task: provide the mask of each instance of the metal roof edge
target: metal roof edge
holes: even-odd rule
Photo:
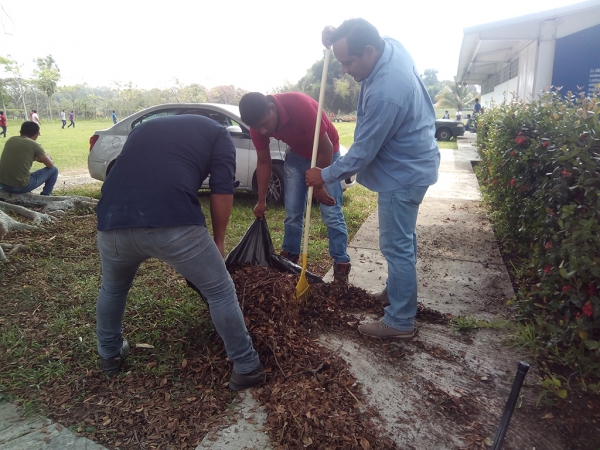
[[[600,8],[600,0],[587,0],[587,1],[539,12],[488,23],[464,28],[464,35],[476,34],[482,31],[530,22],[541,21],[552,19],[570,14],[582,12],[586,10]]]

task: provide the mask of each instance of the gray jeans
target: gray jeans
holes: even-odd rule
[[[98,232],[97,241],[102,267],[102,281],[97,303],[97,328],[98,352],[101,357],[108,358],[118,354],[122,345],[122,323],[127,296],[139,267],[144,260],[153,257],[165,262],[190,281],[200,290],[208,302],[212,321],[225,346],[228,357],[233,362],[236,372],[247,373],[256,369],[260,362],[249,335],[238,302],[233,282],[225,266],[224,261],[206,227],[194,225],[187,226],[156,228],[143,227],[111,230]]]

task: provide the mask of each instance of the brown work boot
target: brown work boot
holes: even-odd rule
[[[229,382],[229,389],[236,391],[240,391],[256,385],[265,381],[266,376],[264,371],[266,367],[261,363],[259,363],[258,367],[250,373],[245,374],[241,374],[233,370]]]
[[[388,326],[381,321],[377,321],[369,324],[361,325],[358,328],[359,332],[362,334],[373,337],[389,339],[410,340],[415,336],[415,328],[411,331],[404,331],[395,329]]]
[[[291,254],[287,251],[283,250],[280,252],[280,256],[285,258],[295,264],[298,264],[299,256],[298,254]]]
[[[334,271],[333,277],[335,282],[347,283],[349,274],[351,269],[351,265],[348,261],[348,263],[334,263],[333,267]]]
[[[386,306],[390,305],[387,288],[384,289],[384,290],[378,293],[374,294],[372,294],[373,298],[378,301],[384,306]]]

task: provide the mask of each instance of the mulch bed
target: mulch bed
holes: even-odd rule
[[[265,428],[275,449],[317,448],[322,449],[393,449],[397,447],[381,427],[377,410],[369,407],[345,360],[334,351],[317,344],[317,337],[321,331],[335,331],[358,340],[358,319],[351,312],[382,314],[382,306],[361,288],[333,283],[312,285],[310,297],[305,305],[299,305],[295,297],[298,276],[279,272],[265,267],[237,266],[230,269],[249,331],[256,348],[267,368],[267,382],[251,392],[266,410],[267,420]],[[128,449],[153,448],[194,449],[207,433],[222,425],[235,396],[227,387],[232,365],[227,359],[220,338],[215,333],[207,341],[206,330],[198,328],[191,331],[186,338],[190,343],[182,366],[164,376],[150,376],[128,370],[126,361],[120,376],[109,379],[96,370],[73,370],[66,379],[38,386],[37,398],[48,407],[48,416],[76,432],[110,448]],[[445,323],[448,319],[435,311],[419,306],[420,320]],[[77,353],[64,350],[62,364],[77,366]],[[383,351],[400,351],[397,346],[382,345]],[[25,399],[35,394],[22,392]],[[156,363],[149,359],[148,367]]]

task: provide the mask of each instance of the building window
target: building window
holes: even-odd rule
[[[497,74],[492,75],[482,83],[481,92],[482,95],[489,93],[494,91],[495,86],[499,85],[506,82],[511,79],[515,78],[518,74],[519,63],[519,59],[517,58],[509,64],[496,73]]]

